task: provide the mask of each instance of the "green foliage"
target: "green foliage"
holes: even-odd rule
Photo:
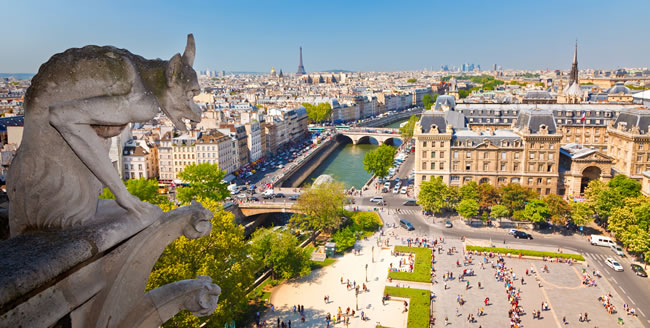
[[[526,202],[538,197],[537,193],[531,189],[515,183],[511,183],[500,188],[501,200],[501,204],[507,206],[511,213],[519,210],[523,210],[526,205]]]
[[[353,213],[352,218],[354,222],[360,229],[364,231],[373,232],[377,230],[382,224],[381,220],[376,212],[369,212],[359,211]]]
[[[407,81],[407,83],[416,83],[417,81],[417,79],[415,78],[409,78]]]
[[[495,205],[491,207],[490,215],[495,218],[506,218],[510,216],[510,210],[504,205],[502,205],[498,204],[500,205]]]
[[[412,114],[408,121],[404,126],[400,127],[400,134],[403,141],[405,142],[409,141],[413,137],[414,131],[415,126],[418,120],[418,117]]]
[[[632,252],[644,255],[645,263],[650,263],[650,198],[643,196],[626,199],[624,207],[614,209],[608,221],[608,227],[622,244]]]
[[[413,272],[403,272],[389,271],[389,277],[393,279],[399,280],[421,282],[430,282],[430,264],[432,256],[432,250],[429,248],[414,247],[400,246],[395,246],[395,251],[403,253],[413,253],[415,256],[415,260]]]
[[[425,94],[423,97],[422,102],[423,100],[424,109],[429,110],[435,102],[435,99],[437,99],[437,94],[435,94],[435,98],[431,95],[429,94]]]
[[[191,185],[177,189],[177,199],[183,203],[188,204],[194,199],[201,198],[220,201],[229,196],[226,184],[222,182],[225,175],[225,171],[220,170],[217,164],[202,163],[198,164],[191,164],[185,167],[184,171],[178,174],[178,178]]]
[[[310,273],[311,262],[310,255],[307,250],[300,247],[300,242],[294,235],[287,231],[276,231],[261,228],[256,230],[251,239],[251,255],[255,261],[265,267],[271,269],[274,278],[279,277],[283,279],[288,279],[300,276],[304,276]]]
[[[622,196],[626,198],[631,197],[636,197],[640,195],[641,185],[639,182],[622,174],[619,174],[609,181],[608,186],[613,189],[619,192]]]
[[[551,216],[551,212],[548,207],[546,203],[542,200],[536,199],[532,199],[526,205],[522,212],[522,217],[517,217],[517,219],[524,220],[528,220],[537,223],[545,222]]]
[[[622,185],[628,185],[630,184],[620,181],[614,184],[620,188],[613,188],[599,180],[592,180],[584,192],[590,206],[602,221],[606,221],[615,209],[623,207],[625,198],[621,191]]]
[[[558,258],[573,259],[581,261],[585,260],[583,256],[579,254],[557,253],[550,252],[519,249],[488,247],[477,246],[467,245],[466,249],[470,251],[489,252],[495,253],[517,255],[539,257],[551,257]]]
[[[646,88],[645,86],[641,85],[638,86],[629,84],[624,86],[632,90],[645,90]]]
[[[347,250],[354,246],[359,236],[358,232],[352,226],[348,226],[338,231],[332,235],[332,240],[336,243],[336,247],[338,252],[342,252]]]
[[[478,200],[478,184],[474,181],[470,181],[462,186],[461,188],[460,186],[460,191],[463,200],[467,199]]]
[[[470,199],[465,199],[461,200],[459,204],[458,203],[457,211],[462,217],[467,218],[465,219],[474,217],[478,215],[479,206],[478,202],[474,199],[468,198]]]
[[[306,186],[294,206],[297,211],[291,218],[290,223],[293,227],[311,231],[314,235],[317,230],[324,230],[330,232],[335,231],[341,224],[341,213],[346,200],[343,183],[335,181],[323,183],[317,186]]]
[[[446,208],[451,210],[455,210],[457,207],[462,198],[461,190],[458,186],[454,186],[446,185],[446,191],[445,189],[443,208]]]
[[[510,85],[526,86],[528,84],[525,82],[520,82],[513,80],[514,81],[510,81],[509,84]]]
[[[345,251],[354,246],[355,242],[360,239],[365,235],[372,233],[378,229],[383,224],[378,214],[374,212],[369,212],[360,211],[356,212],[346,213],[346,216],[350,217],[350,221],[352,224],[340,230],[333,235],[332,238],[337,244],[337,251]]]
[[[519,74],[519,75],[524,77],[525,78],[536,78],[540,77],[540,74],[538,73],[533,73],[525,72],[527,73]]]
[[[575,224],[579,226],[584,226],[589,224],[593,219],[594,212],[591,208],[588,203],[584,202],[570,202],[570,213],[571,221]]]
[[[165,196],[158,194],[158,181],[155,179],[147,179],[142,178],[138,179],[132,179],[124,181],[124,183],[129,193],[137,197],[142,201],[151,203],[152,204],[162,204],[169,201]],[[99,197],[101,199],[115,199],[115,197],[108,188],[104,188]]]
[[[459,98],[462,99],[468,97],[470,95],[470,91],[468,90],[460,89],[459,91],[458,89]]]
[[[320,122],[328,120],[330,117],[332,109],[330,103],[321,103],[317,105],[313,105],[308,103],[301,103],[305,108],[307,112],[308,118],[313,122]]]
[[[388,295],[396,297],[409,298],[409,307],[407,323],[407,328],[428,328],[429,326],[431,301],[430,294],[428,290],[409,288],[402,288],[389,286],[385,286],[384,295],[388,294]]]
[[[571,208],[569,204],[560,196],[555,194],[548,194],[543,199],[546,203],[550,212],[552,222],[555,224],[562,225],[566,224],[568,219],[571,214]]]
[[[445,202],[448,187],[442,182],[442,177],[437,177],[431,180],[423,181],[420,185],[420,189],[418,196],[417,203],[422,206],[422,209],[426,211],[431,211],[435,213],[439,213],[445,206]]]
[[[364,168],[366,171],[380,178],[384,178],[388,175],[389,171],[393,164],[396,148],[388,145],[382,145],[377,148],[371,151],[367,152],[363,160]]]
[[[223,210],[218,202],[210,199],[198,199],[204,206],[214,213],[211,223],[212,229],[210,235],[194,240],[190,240],[182,236],[167,246],[155,265],[149,279],[146,290],[151,290],[166,284],[187,279],[193,279],[201,275],[207,275],[211,277],[213,282],[222,288],[217,309],[209,318],[209,327],[223,327],[225,323],[241,315],[247,306],[247,289],[254,280],[254,273],[257,268],[255,264],[248,255],[249,249],[245,239],[243,226],[235,223],[233,215]],[[164,327],[198,327],[200,323],[199,319],[186,311],[182,311],[166,323]]]

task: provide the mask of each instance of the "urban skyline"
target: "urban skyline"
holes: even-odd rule
[[[650,9],[648,2],[625,3],[626,15],[607,15],[622,10],[620,3],[599,1],[594,3],[552,1],[533,5],[514,2],[502,8],[491,3],[471,2],[469,11],[449,4],[420,2],[404,7],[391,2],[306,4],[290,2],[276,4],[206,3],[187,8],[170,2],[159,2],[154,6],[124,2],[120,6],[74,2],[65,4],[11,2],[5,5],[7,12],[31,14],[30,24],[25,24],[24,15],[9,15],[3,18],[7,25],[21,27],[6,36],[5,44],[14,44],[0,54],[0,72],[15,73],[34,73],[52,54],[70,47],[80,47],[88,44],[111,45],[135,50],[148,58],[173,55],[182,44],[184,34],[191,32],[196,35],[198,48],[195,68],[204,69],[255,72],[268,72],[271,67],[294,73],[297,61],[295,54],[299,46],[304,47],[304,58],[309,62],[305,70],[313,72],[336,69],[355,71],[405,71],[438,68],[442,65],[459,65],[466,62],[480,64],[484,70],[496,63],[504,68],[538,70],[568,69],[565,58],[570,58],[572,45],[578,38],[583,54],[580,67],[602,69],[648,66],[644,54],[650,51],[649,43],[640,41],[634,31],[648,30],[650,23],[641,16]],[[462,20],[455,20],[458,15],[439,15],[445,12],[464,14]],[[595,17],[607,17],[608,23],[602,26]],[[527,13],[536,12],[534,21]],[[116,21],[108,17],[122,17]],[[411,10],[415,6],[422,10]]]

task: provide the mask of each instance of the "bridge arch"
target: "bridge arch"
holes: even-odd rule
[[[353,144],[355,143],[353,139],[349,136],[342,134],[337,134],[336,137],[336,141],[342,144],[346,144],[349,143]]]
[[[403,142],[401,138],[402,137],[388,137],[390,138],[386,138],[383,143],[387,145],[390,145],[395,147],[399,147]]]
[[[380,144],[378,140],[375,137],[371,136],[362,136],[357,140],[356,144],[371,144],[378,145]]]

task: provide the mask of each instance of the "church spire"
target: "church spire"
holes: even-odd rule
[[[577,51],[577,39],[576,41],[572,66],[569,79],[569,86],[571,86],[574,82],[578,84],[578,70]]]

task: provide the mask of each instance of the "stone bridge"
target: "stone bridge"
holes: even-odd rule
[[[249,217],[254,215],[270,213],[294,213],[295,211],[293,208],[294,202],[270,202],[266,203],[260,202],[252,202],[250,203],[244,203],[238,204],[239,209],[244,216]]]
[[[391,144],[396,146],[401,145],[402,141],[399,129],[385,128],[373,128],[368,127],[364,128],[353,128],[345,130],[337,130],[338,134],[337,138],[342,138],[346,137],[350,139],[353,144],[367,143],[371,143],[371,140],[375,140],[379,144]]]

